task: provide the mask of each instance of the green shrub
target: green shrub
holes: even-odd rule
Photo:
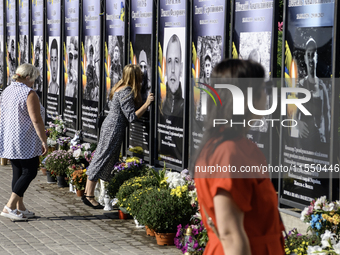
[[[198,207],[192,207],[190,203],[191,199],[188,190],[186,186],[181,187],[181,192],[174,192],[168,189],[161,189],[159,188],[151,190],[144,199],[140,210],[138,214],[138,220],[141,224],[145,225],[159,233],[175,233],[179,224],[185,225],[189,223],[192,215],[196,213]]]

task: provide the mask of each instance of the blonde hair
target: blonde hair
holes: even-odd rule
[[[12,79],[16,81],[18,79],[26,79],[24,78],[29,77],[31,78],[30,80],[31,82],[36,80],[40,74],[40,72],[38,68],[37,69],[34,65],[27,63],[25,63],[21,65],[16,69],[16,73],[12,76]]]
[[[123,86],[128,86],[132,87],[132,92],[130,93],[134,93],[134,102],[136,106],[141,102],[141,94],[140,94],[142,79],[142,73],[140,68],[139,65],[129,64],[124,67],[123,72],[123,78],[117,82],[111,90],[109,97],[110,101],[112,99],[114,94],[117,89]]]

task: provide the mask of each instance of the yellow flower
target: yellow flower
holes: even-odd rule
[[[126,198],[124,198],[123,201],[126,201]]]

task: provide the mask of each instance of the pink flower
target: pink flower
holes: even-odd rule
[[[281,31],[283,30],[283,22],[278,22],[278,30]]]

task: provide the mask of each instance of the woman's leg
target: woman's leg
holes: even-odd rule
[[[15,164],[18,168],[20,164],[20,166],[22,173],[13,186],[13,193],[14,193],[19,197],[16,201],[16,209],[22,210],[26,210],[26,209],[23,203],[23,197],[25,192],[33,179],[36,177],[39,164],[39,158],[37,155],[37,157],[30,159],[15,160]]]
[[[88,178],[86,183],[85,192],[87,199],[88,200],[90,201],[92,205],[97,206],[99,204],[94,198],[94,192],[97,182],[98,181],[92,181],[88,179],[90,178]]]

